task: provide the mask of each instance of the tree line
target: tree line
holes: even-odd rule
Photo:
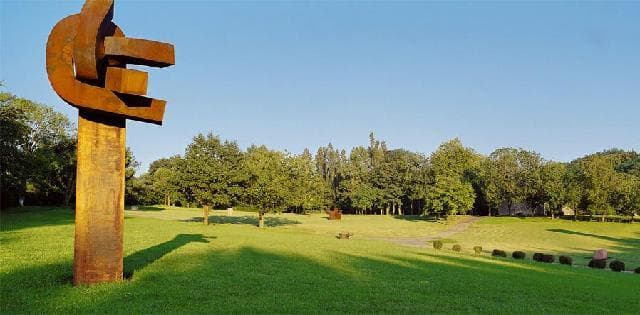
[[[549,216],[561,214],[562,208],[571,208],[575,215],[632,215],[640,210],[640,156],[637,152],[613,149],[587,155],[567,163],[546,160],[535,152],[518,148],[500,148],[487,155],[480,154],[457,139],[444,142],[431,154],[427,155],[403,149],[391,149],[371,132],[368,144],[346,150],[336,148],[330,144],[321,147],[313,154],[308,150],[298,154],[273,150],[263,146],[253,145],[243,151],[235,141],[225,140],[211,133],[196,135],[183,154],[160,159],[151,163],[147,172],[135,177],[137,164],[131,152],[127,149],[126,204],[158,204],[188,206],[241,207],[279,212],[286,211],[299,213],[336,207],[348,213],[363,214],[414,214],[440,216],[472,213],[477,215],[518,214],[523,208],[536,209]],[[2,143],[2,196],[4,206],[29,195],[29,203],[68,203],[73,198],[75,166],[75,132],[68,118],[46,106],[3,93],[0,100]]]

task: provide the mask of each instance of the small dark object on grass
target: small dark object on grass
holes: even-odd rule
[[[492,256],[497,257],[507,257],[507,255],[505,251],[497,249],[494,249],[492,252]]]
[[[452,250],[456,252],[461,252],[462,249],[461,246],[462,245],[456,244],[454,246],[453,244]]]
[[[338,238],[339,239],[352,239],[350,238],[354,235],[351,233],[339,233]]]
[[[593,259],[589,262],[588,267],[592,268],[603,269],[606,267],[606,260],[599,260]]]
[[[547,254],[543,254],[541,257],[541,258],[540,262],[551,263],[555,262],[555,256],[553,255]]]
[[[433,248],[439,250],[440,248],[441,250],[443,246],[443,242],[439,240],[437,240],[432,242],[433,244]]]
[[[473,247],[475,254],[481,254],[482,252],[482,247],[480,246],[475,246]]]
[[[515,251],[512,253],[512,257],[515,259],[523,259],[527,256],[526,255],[524,252],[520,251]]]
[[[640,274],[640,267],[636,268],[634,272],[637,274]]]
[[[609,265],[610,269],[616,272],[620,272],[625,270],[625,264],[621,261],[617,260],[613,260]]]
[[[572,258],[568,256],[560,256],[559,259],[560,264],[568,265],[572,265]]]
[[[542,256],[545,254],[542,253],[534,253],[533,258],[534,261],[536,261],[540,262],[542,260]]]

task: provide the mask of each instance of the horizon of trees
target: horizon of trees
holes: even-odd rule
[[[313,156],[307,148],[300,154],[279,151],[255,144],[243,151],[235,141],[225,140],[211,133],[196,135],[183,154],[159,159],[151,163],[147,172],[136,177],[135,172],[138,165],[131,151],[127,149],[126,190],[126,204],[157,204],[191,206],[241,207],[279,212],[286,211],[299,213],[336,207],[350,213],[363,214],[414,214],[440,216],[472,213],[478,215],[496,215],[498,209],[506,209],[514,215],[518,206],[544,209],[546,215],[558,215],[563,207],[574,209],[576,215],[633,215],[640,210],[640,154],[634,151],[612,149],[587,155],[567,163],[546,160],[537,153],[519,148],[500,148],[485,156],[464,145],[458,138],[446,141],[429,155],[402,149],[391,149],[371,132],[367,146],[357,146],[348,150],[335,148],[331,143],[318,149]],[[70,204],[75,188],[75,130],[68,118],[50,107],[0,92],[0,109],[2,206],[14,205],[21,200],[28,204]]]

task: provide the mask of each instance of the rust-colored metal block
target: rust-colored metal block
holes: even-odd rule
[[[88,284],[107,281],[120,281],[123,276],[123,259],[124,179],[125,153],[125,119],[117,117],[106,117],[99,114],[81,110],[78,119],[78,131],[76,195],[74,270],[74,284]]]
[[[124,206],[125,123],[129,119],[162,124],[166,101],[146,97],[148,74],[141,71],[126,69],[127,63],[163,67],[174,64],[174,49],[172,45],[153,41],[126,38],[120,28],[112,22],[114,7],[114,0],[87,0],[79,13],[64,18],[54,26],[48,38],[46,50],[46,65],[48,77],[55,92],[70,105],[79,108],[76,198],[76,220],[74,262],[74,284],[78,285],[109,281],[120,281],[123,277],[123,228]]]
[[[145,95],[147,92],[148,73],[141,71],[115,67],[107,67],[105,82],[105,87],[110,90],[121,93],[139,95]]]
[[[154,41],[140,39],[121,37],[105,37],[104,42],[104,53],[108,56],[129,64],[134,64],[158,67],[166,67],[175,64],[174,47],[170,44]]]

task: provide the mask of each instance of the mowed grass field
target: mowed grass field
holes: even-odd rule
[[[156,207],[138,211],[127,211],[125,225],[125,272],[129,279],[119,283],[74,288],[71,284],[73,245],[73,212],[60,208],[26,208],[3,211],[0,221],[0,311],[5,314],[26,313],[351,313],[359,312],[398,313],[621,313],[636,314],[640,308],[640,275],[559,265],[491,258],[487,253],[477,256],[471,254],[473,245],[479,245],[488,251],[494,248],[571,254],[580,265],[593,249],[603,247],[610,250],[611,255],[624,261],[629,269],[640,267],[640,224],[588,223],[544,219],[484,218],[445,240],[447,249],[454,241],[462,245],[465,253],[459,254],[446,250],[436,251],[429,247],[402,246],[393,242],[394,238],[435,237],[453,228],[466,218],[457,218],[448,222],[432,222],[413,217],[361,216],[344,216],[341,222],[329,221],[322,215],[268,215],[265,229],[256,229],[257,218],[254,213],[236,212],[229,218],[224,211],[213,211],[209,227],[201,224],[201,210]],[[334,236],[340,232],[352,232],[355,236],[350,240],[339,240]]]

